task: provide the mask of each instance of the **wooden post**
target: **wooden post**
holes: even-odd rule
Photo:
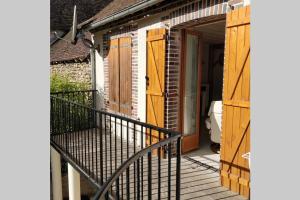
[[[62,184],[61,167],[61,160],[60,155],[52,146],[50,151],[51,155],[51,160],[52,178],[52,186],[53,196],[53,200],[62,200]]]
[[[68,162],[68,178],[69,196],[69,200],[79,200],[81,199],[80,182],[80,176],[79,172],[77,172]]]

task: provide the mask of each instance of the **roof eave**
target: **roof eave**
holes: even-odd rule
[[[165,0],[143,0],[145,1],[138,2],[138,3],[128,7],[118,12],[108,16],[99,21],[92,22],[88,24],[87,25],[85,28],[82,28],[86,31],[91,31],[95,29],[105,25],[114,21],[122,18],[139,11],[141,10],[152,6]]]

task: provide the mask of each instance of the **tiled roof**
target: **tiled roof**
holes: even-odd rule
[[[63,62],[77,60],[82,60],[86,59],[89,55],[89,48],[86,47],[83,43],[81,39],[79,39],[75,46],[69,42],[65,40],[70,40],[71,32],[69,32],[63,37],[64,41],[60,39],[52,45],[50,51],[50,61],[51,63],[56,62]],[[91,39],[91,37],[90,33],[86,33],[84,38]]]
[[[73,6],[77,4],[77,11],[78,23],[87,22],[87,20],[99,21],[106,17],[111,15],[119,11],[135,4],[143,0],[63,0],[65,1],[57,0],[51,0],[51,17],[50,30],[56,30],[69,31],[72,23],[73,10]],[[50,55],[50,59],[51,63],[56,62],[62,62],[71,61],[77,59],[85,59],[89,54],[89,49],[83,45],[82,40],[79,40],[76,45],[71,44],[71,43],[64,40],[58,40],[51,46]],[[71,31],[64,36],[64,39],[69,40],[71,33]],[[89,33],[85,33],[89,40],[91,37]]]
[[[94,19],[94,21],[99,21],[106,17],[115,13],[123,9],[133,5],[143,0],[112,0],[102,9],[93,17]]]
[[[113,0],[51,0],[50,3],[50,30],[54,30],[69,31],[70,28],[72,24],[73,17],[73,13],[74,5],[78,6],[77,7],[77,13],[78,23],[80,23],[92,17],[103,8]]]

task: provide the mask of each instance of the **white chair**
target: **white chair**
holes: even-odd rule
[[[212,101],[210,107],[208,114],[209,118],[204,122],[206,122],[206,126],[210,131],[209,130],[210,137],[212,142],[221,144],[220,143],[221,133],[222,112],[222,101]]]

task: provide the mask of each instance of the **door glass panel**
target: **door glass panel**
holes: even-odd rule
[[[186,47],[186,52],[185,75],[185,79],[184,106],[184,127],[183,134],[186,135],[195,134],[196,132],[196,127],[197,105],[197,93],[198,71],[198,36],[187,34]]]

